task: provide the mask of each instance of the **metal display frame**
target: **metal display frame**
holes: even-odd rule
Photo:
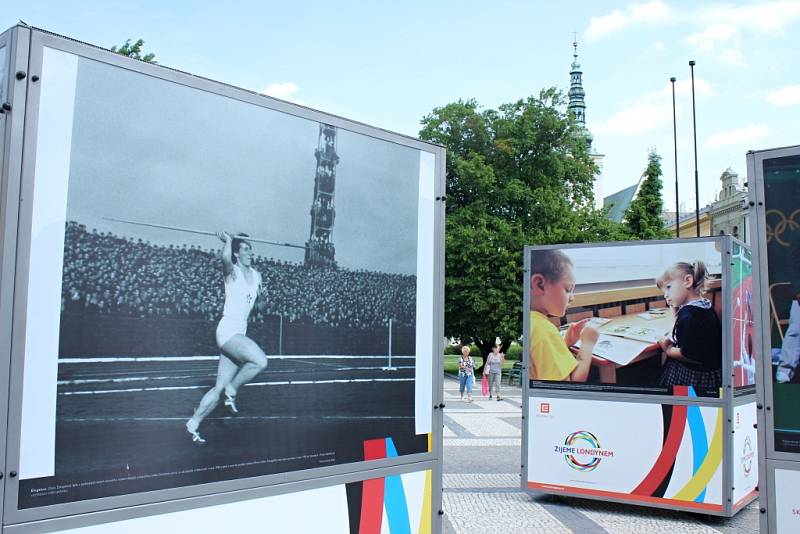
[[[6,75],[4,79],[5,85],[0,92],[6,98],[0,103],[3,107],[3,113],[0,117],[0,232],[0,391],[2,395],[0,402],[0,518],[3,518],[6,482],[10,475],[6,459],[8,408],[10,403],[9,390],[11,352],[11,334],[13,311],[13,283],[15,276],[17,229],[21,173],[22,144],[24,128],[24,112],[26,101],[26,84],[24,79],[17,79],[16,73],[26,66],[30,33],[26,28],[13,27],[0,35],[0,48],[5,56]]]
[[[12,60],[8,64],[8,72],[24,71],[24,78],[10,77],[12,113],[6,115],[5,152],[0,210],[2,227],[2,259],[0,273],[0,389],[8,394],[8,403],[0,402],[0,472],[16,471],[19,465],[25,320],[28,277],[23,267],[27,265],[31,241],[31,193],[33,186],[39,104],[44,48],[53,49],[208,93],[237,100],[243,103],[338,127],[359,134],[433,154],[435,159],[434,179],[433,330],[431,350],[432,392],[432,432],[429,439],[429,452],[289,472],[44,506],[20,510],[17,506],[19,479],[6,476],[0,482],[0,516],[3,533],[47,532],[153,515],[382,477],[394,474],[432,469],[431,522],[433,533],[441,532],[443,433],[443,362],[439,356],[443,351],[444,279],[445,149],[440,146],[176,70],[124,57],[107,50],[38,29],[17,25],[0,36],[0,45],[9,41]]]
[[[756,300],[757,316],[762,326],[757,331],[757,342],[762,354],[766,355],[771,354],[771,339],[769,295],[768,260],[764,171],[764,161],[778,158],[795,156],[800,158],[800,145],[756,151],[749,151],[746,156],[750,211],[750,221],[754,251],[754,257],[758,257],[758,261],[754,263],[754,280],[758,280],[760,298]],[[770,377],[763,380],[757,380],[759,456],[759,470],[761,486],[760,523],[761,532],[777,533],[776,516],[775,472],[777,469],[800,470],[800,453],[793,453],[775,450],[773,397],[772,359],[765,356],[761,360],[758,370],[762,377]]]
[[[531,489],[527,486],[529,478],[528,454],[533,423],[529,422],[530,402],[533,397],[541,397],[603,401],[624,403],[697,406],[723,409],[722,492],[722,511],[702,510],[705,514],[730,517],[757,498],[757,492],[737,504],[732,502],[734,473],[733,450],[733,418],[734,408],[756,402],[756,391],[735,396],[733,384],[732,336],[729,329],[733,318],[732,302],[733,290],[731,286],[732,264],[731,260],[734,243],[749,249],[748,245],[728,235],[720,236],[663,240],[565,244],[524,247],[523,346],[523,415],[521,451],[521,489],[532,494],[548,493],[660,508],[698,512],[697,508],[680,506],[672,503],[649,503],[610,496],[598,496],[560,491],[549,492]],[[689,243],[694,244],[699,242],[719,243],[722,270],[721,295],[723,302],[722,379],[723,377],[722,397],[687,397],[674,395],[591,391],[576,389],[551,389],[540,387],[531,387],[527,377],[530,323],[530,305],[531,250],[553,249],[631,247],[639,245],[649,245]]]

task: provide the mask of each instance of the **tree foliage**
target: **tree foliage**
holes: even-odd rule
[[[633,238],[645,240],[671,238],[671,232],[665,228],[665,223],[662,217],[663,210],[661,157],[654,151],[650,151],[648,158],[648,163],[643,175],[643,180],[637,196],[631,203],[625,213],[624,222]]]
[[[523,247],[527,245],[624,239],[625,232],[621,225],[612,222],[593,206],[593,182],[598,170],[587,151],[586,143],[566,110],[564,97],[556,89],[548,89],[533,97],[502,105],[496,109],[482,109],[475,100],[459,101],[435,109],[422,120],[420,138],[446,146],[447,152],[446,170],[447,192],[445,311],[445,334],[465,341],[474,340],[486,355],[498,335],[504,341],[504,349],[522,334]]]
[[[132,39],[127,39],[123,45],[119,47],[115,46],[111,47],[111,51],[124,56],[150,63],[155,63],[155,53],[148,53],[142,56],[142,48],[145,42],[143,39],[139,39],[132,43],[131,44]]]

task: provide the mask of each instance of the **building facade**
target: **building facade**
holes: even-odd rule
[[[747,203],[748,191],[740,186],[738,174],[729,167],[721,175],[722,188],[716,200],[712,205],[711,214],[713,235],[731,235],[749,244],[750,238],[749,233]]]

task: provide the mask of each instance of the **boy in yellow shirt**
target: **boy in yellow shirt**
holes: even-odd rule
[[[588,324],[588,319],[571,324],[563,338],[554,324],[548,320],[548,316],[562,317],[573,300],[575,284],[572,262],[566,254],[559,249],[533,250],[531,265],[531,302],[529,379],[541,380],[586,382],[591,365],[592,352],[599,335],[598,331]],[[580,339],[581,345],[576,356],[568,349]]]

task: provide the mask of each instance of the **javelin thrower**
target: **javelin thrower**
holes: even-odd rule
[[[233,413],[237,413],[236,396],[240,387],[253,379],[267,366],[267,357],[261,348],[246,335],[248,317],[258,297],[264,295],[261,274],[252,267],[253,257],[251,241],[272,245],[301,249],[306,246],[248,237],[245,233],[233,237],[225,232],[214,233],[202,230],[137,221],[106,217],[110,221],[147,227],[205,235],[215,235],[224,243],[221,252],[224,274],[225,300],[222,317],[216,329],[216,342],[221,351],[215,386],[204,395],[193,415],[186,423],[186,429],[191,434],[193,443],[201,445],[207,441],[198,433],[198,427],[217,405],[221,394],[225,395],[224,405]]]
[[[222,317],[216,329],[216,342],[221,351],[216,382],[213,388],[203,396],[192,418],[187,421],[186,428],[195,444],[204,444],[205,440],[198,431],[198,427],[217,405],[221,395],[225,395],[224,405],[233,413],[237,413],[236,396],[240,387],[253,379],[267,366],[267,357],[260,347],[246,335],[248,317],[258,296],[262,294],[261,274],[252,267],[253,256],[252,247],[243,233],[234,237],[224,231],[216,234],[224,244],[221,252],[224,274],[225,300]]]

